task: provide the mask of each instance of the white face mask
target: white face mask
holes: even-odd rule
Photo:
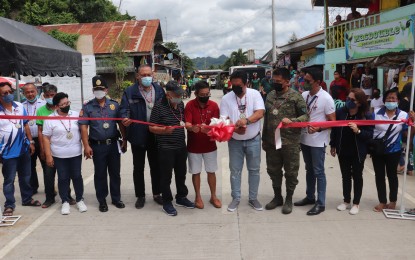
[[[104,98],[106,96],[106,92],[102,90],[95,90],[97,91],[93,91],[93,93],[95,97],[95,98],[100,99]]]

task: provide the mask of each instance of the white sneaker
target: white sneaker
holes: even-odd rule
[[[87,211],[87,207],[82,199],[81,201],[77,202],[77,207],[79,211],[80,212],[82,213]]]
[[[70,213],[70,204],[68,202],[64,202],[62,205],[61,212],[62,215],[69,215]]]
[[[358,214],[359,212],[359,205],[353,205],[353,206],[349,212],[349,214],[354,215]]]
[[[346,203],[345,202],[341,203],[341,204],[337,206],[337,210],[339,211],[343,211],[347,209],[350,209],[351,205],[350,207],[350,203]]]

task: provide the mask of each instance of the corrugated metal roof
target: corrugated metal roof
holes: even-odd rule
[[[92,35],[93,39],[94,49],[94,54],[107,54],[112,53],[114,46],[118,41],[119,35],[122,33],[128,35],[129,39],[127,46],[124,50],[124,52],[135,53],[149,53],[152,49],[155,42],[162,42],[162,37],[160,25],[160,20],[156,19],[154,20],[139,20],[123,21],[109,22],[70,24],[48,25],[38,26],[39,29],[45,32],[55,29],[67,33],[77,33],[83,35]]]

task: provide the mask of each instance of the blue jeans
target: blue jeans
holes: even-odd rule
[[[73,185],[75,192],[76,198],[76,202],[82,201],[84,192],[83,179],[81,173],[82,156],[80,154],[79,156],[68,158],[61,158],[53,157],[55,166],[57,170],[58,176],[58,184],[59,194],[63,203],[65,202],[69,202],[69,195],[68,197],[69,192],[70,180],[72,180]]]
[[[32,194],[33,192],[30,184],[31,170],[31,161],[30,152],[28,151],[16,158],[7,159],[3,159],[2,171],[4,179],[3,188],[3,192],[6,199],[4,207],[15,208],[15,199],[14,194],[15,190],[14,183],[17,171],[19,181],[19,185],[23,204],[28,203],[32,200]]]
[[[302,152],[305,164],[306,174],[306,190],[307,198],[311,200],[315,199],[316,182],[317,184],[317,204],[325,207],[326,187],[326,179],[324,166],[325,156],[325,147],[313,147],[302,144],[301,145]]]
[[[261,138],[259,134],[255,138],[248,140],[238,140],[232,139],[228,141],[229,155],[230,179],[232,192],[231,194],[233,199],[240,200],[241,196],[241,177],[244,161],[244,157],[246,157],[247,166],[249,178],[248,180],[249,188],[249,200],[253,200],[257,199],[258,190],[260,179],[261,146]]]

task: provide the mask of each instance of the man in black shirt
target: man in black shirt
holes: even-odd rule
[[[151,113],[150,122],[163,126],[149,126],[150,131],[156,135],[158,146],[158,154],[161,178],[161,187],[163,202],[163,211],[170,216],[176,216],[177,212],[172,203],[173,197],[170,187],[173,168],[175,173],[175,179],[177,192],[176,197],[176,206],[180,206],[188,208],[194,208],[194,203],[187,199],[188,190],[185,184],[186,176],[186,172],[187,150],[185,140],[185,132],[184,105],[182,101],[182,96],[184,91],[176,81],[169,81],[166,85],[166,96],[160,102],[156,103]],[[181,126],[181,128],[174,128],[174,127]]]

